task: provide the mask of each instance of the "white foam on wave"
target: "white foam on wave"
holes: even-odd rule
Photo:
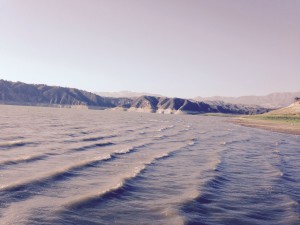
[[[130,152],[133,151],[139,147],[131,146],[133,147],[124,148],[124,149],[117,150],[112,154],[125,154]]]
[[[115,154],[125,154],[133,150],[134,150],[133,146],[132,148],[122,149],[115,151]]]
[[[195,144],[195,142],[192,141],[187,144],[190,146],[196,145]]]
[[[175,127],[175,125],[168,125],[170,126],[163,127],[157,130],[158,132],[162,132],[168,129],[171,129]]]
[[[251,138],[246,138],[244,139],[240,139],[234,140],[224,141],[219,144],[223,145],[228,145],[238,143],[250,142],[251,140]]]
[[[166,135],[155,135],[154,138],[162,138]]]
[[[220,159],[217,159],[213,160],[210,164],[212,170],[216,171],[217,169],[217,168],[221,162],[221,160]]]
[[[138,145],[136,145],[132,146],[123,148],[116,150],[110,154],[114,155],[118,155],[129,153],[143,147],[150,145],[152,143],[146,142]]]
[[[185,224],[185,220],[184,219],[180,214],[178,210],[171,207],[169,207],[167,208],[162,211],[162,215],[166,217],[167,217],[167,218],[170,223],[170,224],[179,225],[183,225]]]

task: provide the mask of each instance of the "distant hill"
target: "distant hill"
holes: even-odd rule
[[[200,97],[195,98],[194,100],[199,101],[221,101],[236,104],[256,105],[267,108],[280,108],[285,107],[293,103],[294,98],[298,96],[300,96],[300,92],[284,92],[282,93],[274,93],[263,96],[251,96],[231,97],[227,97],[217,96],[204,98]]]
[[[163,97],[162,95],[154,94],[143,92],[137,92],[125,91],[122,91],[118,92],[96,92],[94,93],[103,97],[107,97],[120,98],[136,98],[142,96],[148,96]]]
[[[262,107],[256,106],[249,106],[234,104],[227,104],[223,102],[218,102],[220,103],[215,102],[210,104],[203,102],[194,101],[185,99],[177,98],[156,97],[152,96],[141,96],[133,101],[128,111],[147,112],[151,112],[171,114],[179,114],[184,113],[188,114],[211,113],[219,113],[242,114],[260,114],[269,111],[268,109]]]
[[[35,105],[52,106],[58,105],[65,106],[75,106],[98,107],[109,108],[119,106],[129,106],[132,101],[131,99],[121,98],[110,98],[102,97],[92,93],[77,89],[73,88],[69,88],[54,86],[49,86],[42,84],[28,84],[20,82],[13,82],[2,80],[0,80],[0,102],[3,104]]]
[[[240,104],[233,104],[215,101],[216,102],[204,102],[178,98],[170,98],[144,95],[133,99],[131,98],[116,98],[99,96],[93,93],[73,88],[60,87],[56,86],[50,86],[42,84],[28,84],[20,82],[13,82],[2,80],[0,80],[0,103],[3,104],[29,105],[38,106],[74,107],[93,108],[102,109],[109,108],[113,108],[131,111],[175,114],[182,113],[192,114],[207,113],[220,113],[243,114],[258,114],[270,111],[266,108],[255,106],[248,106]]]

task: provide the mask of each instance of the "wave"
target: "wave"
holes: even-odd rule
[[[110,135],[106,136],[94,137],[87,138],[83,138],[82,141],[86,142],[90,142],[94,141],[103,140],[104,139],[117,137],[117,135]]]
[[[88,145],[73,149],[70,150],[71,152],[76,151],[82,151],[91,149],[99,147],[103,147],[113,145],[115,144],[111,142],[100,142],[102,143],[91,144],[93,145]]]
[[[217,173],[221,171],[222,171],[222,162],[219,158],[220,156],[221,155],[217,154],[213,157],[215,159],[205,165],[206,169],[202,169],[203,176],[198,184],[199,187],[201,187],[199,191],[199,188],[195,189],[191,189],[190,194],[189,194],[187,199],[181,203],[181,205],[186,204],[187,204],[191,201],[198,200],[196,199],[201,198],[200,193],[201,188],[203,188],[213,186],[216,184],[220,184],[220,183],[223,178],[222,176]],[[227,178],[226,181],[228,181]]]
[[[131,183],[137,178],[144,172],[146,171],[147,167],[155,165],[157,162],[174,156],[185,147],[189,144],[182,146],[175,150],[159,154],[153,158],[152,159],[152,160],[147,162],[140,166],[135,167],[131,174],[128,175],[122,178],[119,183],[118,183],[114,186],[103,191],[91,195],[85,196],[84,196],[76,200],[69,202],[65,204],[65,207],[71,209],[78,209],[86,206],[100,203],[103,200],[113,197],[117,197],[119,196],[126,191],[128,191],[132,189]],[[135,150],[138,147],[134,147],[127,150],[129,151],[125,152],[127,153]],[[146,145],[142,145],[140,146],[144,146]]]
[[[242,143],[249,142],[252,140],[249,138],[245,139],[237,140],[234,140],[221,142],[221,145],[229,145],[237,143]]]
[[[85,134],[89,134],[92,132],[79,132],[81,133],[80,134],[76,134],[67,134],[67,136],[72,137],[72,139],[66,140],[65,140],[62,142],[68,143],[85,142],[92,142],[101,140],[106,139],[117,137],[119,135],[114,135],[98,136],[92,136],[83,138],[79,136],[82,136],[80,135],[81,134],[82,134],[87,135]]]
[[[151,145],[151,143],[147,143],[143,144],[129,147],[127,148],[123,148],[119,150],[115,150],[115,151],[111,153],[111,158],[113,159],[118,157],[118,155],[122,155],[132,153],[137,151],[141,148],[145,147],[149,145]]]
[[[196,142],[192,141],[187,144],[190,146],[192,146],[196,144],[194,143]]]
[[[279,147],[278,146],[286,144],[288,142],[285,140],[278,140],[280,141],[276,141],[274,144],[275,147]]]
[[[116,159],[118,155],[121,155],[131,153],[137,150],[142,147],[146,146],[146,144],[142,144],[144,145],[135,146],[115,151],[110,154],[100,157],[96,157],[92,159],[84,161],[78,163],[50,173],[40,177],[34,179],[7,185],[0,186],[0,191],[11,192],[15,192],[41,187],[45,188],[47,183],[51,183],[73,177],[73,176],[77,176],[76,172],[92,166],[96,166],[98,163],[110,161]],[[40,156],[32,157],[27,159],[25,158],[19,160],[33,160],[31,161],[42,159],[42,155]],[[3,163],[10,163],[10,161],[6,161],[8,162]]]
[[[182,131],[183,130],[179,130],[178,132],[177,130],[177,133],[167,135],[165,134],[160,133],[156,135],[153,136],[153,138],[155,138],[157,140],[161,139],[170,138],[177,137]],[[169,140],[169,142],[176,142],[179,140],[173,141]],[[178,141],[181,142],[183,141]]]
[[[181,134],[189,131],[191,130],[189,128],[186,128],[184,129],[179,130],[178,129],[177,134]]]
[[[191,138],[187,139],[188,143],[189,146],[191,146],[195,145],[198,140],[197,138]]]
[[[76,126],[75,127],[71,127],[68,129],[75,130],[81,130],[85,128],[86,127],[82,127]]]
[[[100,192],[97,192],[93,194],[85,196],[83,196],[80,198],[69,202],[63,205],[65,206],[63,207],[74,210],[82,208],[88,206],[96,204],[98,204],[102,201],[110,198],[117,197],[121,195],[125,192],[131,190],[131,185],[129,184],[146,170],[147,166],[153,165],[157,162],[156,161],[164,159],[168,157],[170,157],[172,152],[167,152],[169,153],[164,153],[156,156],[150,161],[145,163],[145,164],[138,166],[136,166],[130,174],[128,174],[122,178],[121,179],[118,183],[111,187],[107,189]]]
[[[13,141],[1,142],[0,145],[0,149],[5,149],[9,148],[20,147],[30,144],[32,144],[32,142],[22,141],[24,140],[15,140],[17,141]]]
[[[168,137],[165,135],[157,135],[153,136],[155,139],[162,139]]]
[[[175,127],[174,125],[168,125],[170,126],[163,127],[157,130],[158,132],[162,132],[168,129],[171,129]]]
[[[13,192],[17,191],[21,191],[30,188],[35,188],[35,187],[40,185],[44,187],[45,187],[45,183],[55,181],[61,180],[75,175],[75,173],[74,172],[85,168],[90,166],[94,166],[98,163],[104,161],[110,160],[113,157],[110,155],[105,155],[107,156],[100,157],[85,161],[69,166],[57,171],[52,172],[41,177],[36,178],[34,179],[21,182],[18,182],[14,184],[4,185],[0,187],[0,191]]]
[[[42,154],[40,155],[23,156],[15,159],[9,160],[8,160],[0,162],[0,167],[2,166],[13,165],[23,163],[28,163],[40,160],[43,160],[49,156]]]
[[[129,153],[136,151],[138,148],[145,146],[143,145],[139,146],[135,146],[127,148],[126,148],[119,150],[115,151],[113,154],[113,155],[117,155],[115,156]]]
[[[196,192],[194,196],[186,201],[182,202],[180,205],[180,210],[185,218],[185,224],[206,224],[206,218],[210,215],[210,211],[213,206],[209,206],[216,203],[222,194],[223,187],[231,180],[222,173],[220,173],[222,169],[221,166],[222,162],[220,160],[216,160],[211,163],[209,171],[213,173],[213,175],[207,175],[204,179],[199,188],[198,193]]]

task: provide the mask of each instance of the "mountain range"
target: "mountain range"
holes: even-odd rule
[[[242,114],[260,114],[269,111],[268,109],[262,107],[256,106],[249,106],[238,104],[228,104],[223,102],[207,103],[199,101],[195,101],[186,99],[176,98],[159,97],[149,96],[141,96],[133,101],[128,111],[147,112],[151,112],[169,114],[188,114],[211,113],[219,113]]]
[[[127,98],[116,98],[102,97],[90,92],[85,91],[73,88],[69,88],[56,86],[50,86],[42,84],[28,84],[20,82],[13,82],[2,80],[0,80],[0,103],[5,104],[28,105],[53,106],[84,106],[104,108],[110,108],[114,107],[119,106],[129,107],[132,100]]]
[[[103,97],[123,98],[136,98],[142,96],[151,96],[160,97],[164,97],[164,96],[157,94],[150,93],[144,92],[140,92],[124,91],[120,91],[118,92],[95,92],[95,94],[96,94]]]
[[[234,104],[239,104],[256,105],[267,108],[271,108],[274,109],[279,108],[286,107],[293,103],[295,97],[299,97],[300,95],[300,91],[298,92],[291,92],[273,93],[263,96],[249,96],[231,97],[227,97],[217,96],[204,98],[202,97],[196,97],[195,100],[198,101],[203,101],[207,102],[212,101],[221,101]]]
[[[43,106],[66,107],[105,109],[119,109],[131,111],[148,112],[176,114],[181,113],[195,114],[204,113],[221,113],[244,114],[256,114],[266,112],[270,110],[264,107],[239,104],[225,103],[221,101],[213,101],[207,102],[178,98],[171,98],[156,96],[150,96],[146,95],[133,98],[121,98],[105,97],[89,92],[73,88],[69,88],[56,86],[50,86],[42,84],[28,84],[20,82],[15,82],[0,80],[0,104],[7,104],[24,105]]]
[[[216,102],[220,102],[236,104],[251,105],[256,105],[267,108],[274,109],[286,107],[293,103],[294,98],[300,96],[300,91],[298,92],[290,92],[272,93],[267,95],[261,96],[257,96],[253,95],[251,96],[229,97],[220,96],[206,97],[197,97],[190,100],[205,102],[211,104],[216,104]],[[156,94],[145,93],[139,92],[121,91],[119,92],[95,92],[99,95],[105,97],[114,97],[121,98],[119,97],[128,98],[136,98],[144,95],[151,96],[160,97],[164,97],[164,96]]]

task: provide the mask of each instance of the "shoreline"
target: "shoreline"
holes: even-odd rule
[[[284,133],[287,134],[300,135],[300,124],[298,123],[293,123],[282,121],[272,121],[264,119],[246,118],[240,118],[242,117],[230,120],[230,122],[243,126],[248,127],[250,127],[262,129],[274,132]]]

